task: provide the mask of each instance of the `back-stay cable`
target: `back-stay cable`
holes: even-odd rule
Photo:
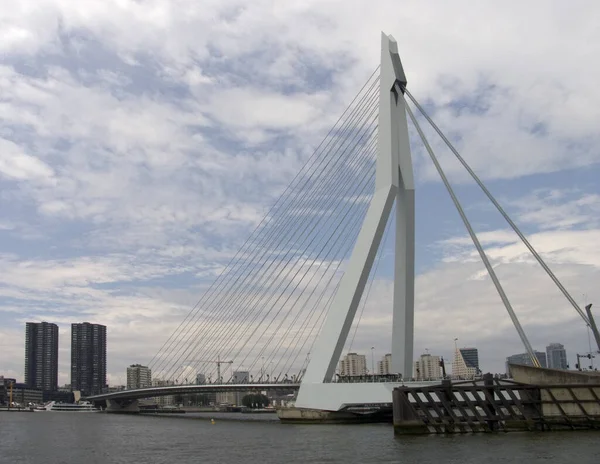
[[[458,152],[449,140],[429,116],[425,110],[405,87],[402,87],[405,93],[441,138],[489,199],[518,236],[563,294],[570,303],[589,327],[590,322],[587,317],[566,289],[530,243],[526,237],[508,215],[476,174]]]
[[[424,145],[456,208],[482,260],[511,319],[532,362],[535,367],[541,367],[541,366],[511,305],[497,276],[466,215],[445,174],[426,137],[408,104],[406,104],[406,110]]]

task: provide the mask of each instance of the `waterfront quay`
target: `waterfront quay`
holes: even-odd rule
[[[445,379],[440,385],[421,387],[400,387],[393,390],[393,414],[394,430],[397,435],[491,432],[579,430],[600,430],[600,373],[583,373],[512,365],[515,381],[500,380],[489,374],[484,375],[482,381],[470,381],[453,383]]]

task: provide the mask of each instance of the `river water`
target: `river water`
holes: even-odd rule
[[[401,463],[436,464],[445,463],[468,464],[509,463],[600,464],[600,432],[517,433],[493,435],[424,436],[395,438],[390,424],[342,425],[298,425],[280,424],[274,415],[216,414],[194,414],[160,416],[41,412],[37,413],[0,413],[0,464],[54,464],[209,463],[213,464],[228,463]]]

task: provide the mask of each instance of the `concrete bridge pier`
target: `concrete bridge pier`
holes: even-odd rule
[[[112,399],[106,399],[106,413],[140,413],[139,403],[137,399],[118,399],[120,400]]]

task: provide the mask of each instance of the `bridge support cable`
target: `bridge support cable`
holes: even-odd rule
[[[253,312],[247,314],[245,319],[238,325],[238,329],[244,328],[241,334],[233,333],[231,338],[245,340],[242,345],[230,344],[231,351],[227,351],[226,357],[237,358],[250,342],[259,329],[279,304],[293,282],[297,282],[285,301],[279,305],[280,308],[264,331],[265,332],[270,328],[276,318],[287,304],[307,275],[313,268],[318,259],[328,260],[330,250],[326,251],[329,244],[332,240],[336,242],[336,238],[345,230],[340,228],[346,221],[356,201],[364,192],[369,183],[368,177],[366,181],[359,183],[352,193],[356,200],[345,211],[341,209],[327,221],[327,224],[338,224],[332,231],[330,225],[318,234],[310,234],[311,239],[304,251],[290,268],[289,263],[294,256],[293,252],[283,269],[288,271],[284,275],[278,274],[273,276],[274,281],[279,282],[275,292],[268,298],[266,306],[270,306],[265,315],[255,305],[251,308]],[[310,258],[306,256],[308,252],[322,241],[324,236],[328,239],[323,243],[319,252],[314,252],[315,256],[310,264],[308,262]],[[242,365],[247,360],[257,343],[261,342],[263,336],[259,336],[254,345],[243,360]],[[294,308],[302,294],[300,293],[289,309],[287,315],[283,321],[289,316],[289,312]],[[248,337],[246,334],[251,327],[255,328]],[[257,323],[257,319],[263,314],[261,321]],[[302,264],[299,260],[306,255]],[[253,314],[252,320],[247,319]],[[233,354],[234,348],[238,351]],[[304,270],[303,275],[299,274]],[[292,275],[295,268],[296,272]],[[270,304],[275,297],[277,298]]]
[[[267,363],[275,362],[284,342],[289,342],[282,355],[282,359],[286,355],[291,343],[295,340],[295,336],[290,340],[288,335],[295,326],[301,315],[305,315],[300,327],[306,327],[318,307],[319,303],[332,281],[338,274],[343,259],[351,250],[361,218],[366,212],[366,206],[354,216],[353,222],[342,231],[346,235],[338,237],[335,241],[336,248],[331,248],[321,261],[326,264],[318,266],[318,272],[313,272],[305,287],[312,288],[311,292],[304,300],[299,310],[295,311],[295,317],[289,324],[282,335],[280,331],[285,322],[300,301],[300,297],[296,299],[290,307],[285,317],[281,320],[279,325],[272,333],[270,339],[266,342],[250,367],[252,369],[266,350],[272,340],[278,335],[279,340],[268,356]],[[310,303],[317,290],[321,291],[321,295],[311,307]],[[320,271],[320,276],[315,285],[313,281]],[[334,263],[336,263],[333,271],[329,272]],[[277,370],[279,363],[278,361],[273,370]],[[323,281],[328,276],[327,282],[323,285]],[[314,267],[315,259],[310,266]],[[305,311],[309,306],[311,310]]]
[[[310,205],[306,207],[305,206],[304,211],[298,211],[295,213],[300,214],[305,214],[309,211],[312,206],[313,205]],[[299,229],[296,227],[297,228],[285,230],[285,234],[284,233],[283,235],[288,234],[289,235],[290,234],[290,230],[292,230],[296,232],[296,236],[298,235],[297,233]],[[265,246],[265,254],[267,255],[271,254],[269,249]],[[264,265],[266,265],[266,261],[261,268],[256,268],[261,271],[261,274],[263,274]],[[282,248],[287,244],[284,243],[280,243],[282,244],[276,245]],[[293,222],[293,214],[289,219]],[[292,235],[288,238],[292,239],[296,237]],[[245,293],[241,290],[240,291],[240,295],[241,294]],[[230,300],[226,302],[231,304],[231,298]],[[283,236],[280,233],[279,236]],[[314,199],[315,195],[313,195]]]
[[[257,235],[264,239],[265,237],[265,229],[269,231],[273,235],[277,233],[279,228],[283,228],[285,226],[281,224],[282,216],[284,221],[289,218],[282,214],[282,211],[289,210],[290,206],[294,207],[294,202],[297,198],[299,193],[303,192],[305,187],[310,181],[312,177],[318,178],[328,174],[328,169],[323,167],[323,164],[331,165],[330,170],[332,170],[336,168],[335,164],[331,164],[332,159],[335,159],[336,163],[340,160],[330,156],[323,156],[325,150],[321,150],[317,159],[317,167],[310,173],[309,178],[302,186],[299,181],[294,185],[288,188],[287,191],[295,191],[295,196],[286,196],[284,201],[280,202],[280,207],[271,215],[269,227],[263,226],[255,236]],[[343,134],[344,132],[352,129],[354,123],[356,123],[356,114],[364,114],[364,108],[362,104],[364,100],[369,98],[369,92],[361,97],[361,105],[357,105],[350,111],[350,115],[345,119],[340,118],[343,122],[338,129]],[[225,288],[229,287],[231,289],[236,285],[241,277],[247,278],[249,276],[243,272],[247,269],[242,268],[240,271],[239,267],[228,274],[225,274],[225,277],[238,274],[237,279],[229,279],[229,281],[225,283]],[[256,259],[256,253],[251,252],[264,247],[265,240],[255,240],[256,244],[253,250],[246,250],[243,262],[250,263]],[[194,332],[187,331],[188,336],[182,344],[181,337],[178,337],[179,343],[177,344],[180,348],[171,349],[168,354],[172,355],[173,353],[177,354],[181,352],[182,347],[187,344],[184,342],[189,342],[189,334]],[[331,146],[333,140],[334,145],[339,141],[330,135],[336,131],[334,127],[328,136],[321,146],[326,145]],[[161,353],[162,362],[159,366],[159,371],[167,362],[172,365],[172,359],[168,356],[164,356],[164,353]],[[217,297],[223,293],[223,289],[222,288],[220,293],[215,291]],[[377,81],[378,76],[371,85],[371,90]],[[331,153],[331,149],[325,154],[330,155]],[[217,300],[219,298],[213,298],[213,300]],[[272,219],[276,216],[276,220]],[[184,332],[180,329],[180,333]],[[157,369],[155,365],[155,372]]]
[[[338,281],[337,285],[329,297],[322,310],[315,321],[312,325],[307,325],[303,327],[295,345],[301,340],[303,341],[301,347],[298,349],[294,348],[290,354],[281,371],[287,375],[296,363],[298,358],[304,351],[304,347],[309,340],[312,340],[311,344],[306,352],[307,352],[306,361],[301,365],[303,366],[308,364],[308,359],[317,338],[318,334],[321,330],[331,306],[334,298],[340,286],[340,281]],[[310,330],[307,336],[304,336],[305,331],[310,326]],[[325,294],[321,293],[318,303],[319,304]],[[317,329],[315,336],[312,335],[316,327]],[[294,355],[293,359],[290,358]]]
[[[312,241],[315,237],[315,228],[319,222],[317,216],[316,220],[306,221],[304,227],[300,229],[302,233],[298,234],[298,228],[292,228],[293,231],[289,240],[284,246],[287,250],[283,258],[284,260],[289,257],[282,268],[277,256],[270,263],[264,262],[259,275],[262,275],[262,279],[257,282],[252,280],[252,285],[256,287],[256,291],[248,296],[247,288],[240,290],[237,301],[230,302],[230,306],[237,308],[247,306],[250,300],[251,309],[255,309],[260,301],[260,297],[266,293],[265,283],[271,282],[269,289],[278,284],[278,280],[274,278],[285,269],[295,255],[293,238],[296,242],[302,239],[301,245],[306,244],[309,248]],[[244,313],[239,312],[239,318],[229,321],[228,325],[224,326],[213,338],[214,339],[226,332],[230,339],[236,339],[235,335],[228,331],[238,322],[240,317],[244,317]],[[323,197],[326,201],[325,205],[321,204],[316,205],[317,208],[331,208],[335,203],[335,201],[329,201],[337,196],[335,191],[326,193]],[[363,144],[364,135],[372,137],[374,129],[369,133],[363,134],[355,144],[354,147],[358,144]],[[340,186],[343,194],[344,183],[341,183],[336,186],[339,196]],[[245,295],[246,299],[240,301],[241,295]],[[310,205],[304,209],[308,211],[311,207]],[[223,346],[218,347],[223,352]],[[262,269],[267,265],[266,270]],[[359,155],[358,160],[362,160]],[[303,233],[308,230],[308,234]],[[300,258],[295,261],[298,263]],[[351,164],[350,167],[356,167]],[[209,344],[210,340],[205,343]]]
[[[265,256],[269,256],[272,252],[269,248],[263,245],[274,235],[278,236],[283,239],[287,237],[287,234],[275,234],[280,230],[275,226],[266,234],[267,238],[261,243],[261,247],[264,251],[263,254],[258,261],[261,262]],[[222,306],[226,303],[231,302],[231,299],[235,297],[236,294],[243,293],[243,289],[240,282],[238,278],[231,287],[236,286],[237,288],[237,293],[233,293],[231,297],[231,294],[228,301],[227,299],[224,304],[223,300],[218,303],[218,305]],[[242,283],[249,281],[249,276],[252,276],[252,274],[242,274],[251,266],[248,264],[245,270],[244,268],[240,274],[244,277]],[[248,260],[249,263],[257,263],[257,258],[256,254],[251,254]],[[340,159],[336,159],[331,168],[332,169],[336,168],[339,160]],[[325,168],[322,168],[321,173],[327,173],[327,169],[324,169],[328,167],[326,164]],[[302,189],[296,189],[296,196],[298,196],[298,192],[302,192]],[[285,228],[288,224],[281,225],[281,229],[285,230]],[[221,308],[219,307],[213,308],[213,312],[217,312],[217,310]],[[281,242],[275,245],[279,247],[285,243]],[[327,163],[328,165],[333,157],[328,157],[330,158]],[[255,268],[250,270],[252,273],[252,270],[257,270],[256,265]],[[282,214],[280,212],[278,220]],[[286,219],[285,215],[283,219]],[[271,249],[273,246],[271,243]]]
[[[270,313],[276,306],[280,308],[278,312],[263,331],[260,337],[257,338],[254,346],[246,350],[246,355],[240,364],[244,365],[257,344],[262,341],[263,333],[267,333],[281,311],[287,306],[288,309],[284,317],[280,319],[279,326],[273,331],[269,340],[265,342],[263,347],[250,367],[250,371],[258,363],[259,359],[263,356],[270,343],[277,334],[282,342],[283,340],[280,330],[289,317],[292,312],[304,297],[304,302],[301,309],[296,312],[296,317],[293,322],[295,322],[307,306],[316,290],[326,291],[327,287],[322,287],[321,283],[328,274],[329,268],[337,259],[338,267],[341,262],[340,255],[338,246],[338,250],[331,248],[324,257],[321,253],[316,256],[311,263],[304,262],[297,267],[296,274],[284,280],[288,282],[288,285],[297,280],[297,282],[292,292],[288,292],[286,301],[279,303],[286,293],[285,289],[281,292],[269,311],[257,325],[256,318],[260,316],[260,312],[255,315],[255,318],[250,321],[246,321],[246,328],[254,326],[256,331],[258,327],[262,327],[266,319]],[[305,287],[310,286],[315,278],[320,272],[320,277],[314,286],[312,292],[306,297],[302,294],[296,295],[296,298],[292,301],[292,297],[307,276],[310,275],[309,281],[305,283]],[[252,338],[253,334],[245,338],[244,332],[240,337],[246,340],[242,346],[237,348],[237,353],[231,357],[236,358],[240,355]],[[313,272],[317,260],[326,264],[319,266],[317,272]],[[294,324],[290,324],[286,331],[286,335],[290,331]],[[268,364],[273,356],[269,355]],[[331,278],[335,277],[335,272],[331,274]],[[300,272],[304,269],[304,273],[300,276]],[[330,256],[333,249],[334,255]],[[324,266],[324,271],[320,268]]]
[[[572,306],[579,314],[589,327],[590,322],[586,315],[552,271],[518,227],[512,220],[495,198],[468,164],[463,158],[445,135],[430,117],[424,109],[407,89],[403,88],[405,93],[416,107],[442,139],[458,160],[471,176],[492,203],[535,258]],[[600,343],[598,347],[600,350]]]
[[[306,222],[299,229],[293,220],[298,215],[292,215],[291,227],[284,233],[289,236],[288,242],[282,247],[286,250],[283,260],[287,259],[282,267],[278,255],[270,262],[265,261],[256,274],[262,279],[257,282],[251,281],[256,290],[249,297],[246,288],[240,289],[237,300],[227,302],[231,307],[238,308],[247,305],[249,298],[251,307],[256,309],[260,296],[266,294],[265,283],[271,282],[270,288],[277,284],[278,280],[274,279],[290,262],[297,252],[292,245],[301,240],[300,246],[309,246],[316,235],[315,231],[320,222],[317,216]],[[316,186],[312,189],[317,193],[311,197],[318,199],[320,195],[326,201],[313,205],[309,196],[307,204],[301,211],[301,215],[306,215],[314,208],[330,208],[335,205],[336,199],[349,186],[342,183],[334,185],[334,191],[322,191],[321,186]],[[353,145],[344,147],[344,151],[354,152],[356,147],[364,145],[373,135],[376,125],[368,132],[369,126],[364,124],[350,141]],[[217,337],[234,325],[238,321],[232,320],[213,338]],[[362,152],[357,152],[354,160],[361,161]],[[349,166],[354,169],[361,165],[353,161]],[[330,180],[324,179],[323,184],[328,185]],[[371,113],[375,112],[377,108],[373,107]],[[373,125],[375,118],[368,124]],[[245,295],[246,300],[239,300]],[[244,317],[242,312],[239,317]]]
[[[349,209],[348,208],[338,224],[332,232],[310,264],[305,272],[300,279],[296,279],[302,268],[298,269],[288,284],[288,287],[293,281],[297,280],[296,285],[285,301],[280,305],[280,308],[266,328],[265,332],[269,330],[272,324],[289,301],[294,293],[299,287],[308,273],[315,265],[319,258],[326,262],[332,249],[326,251],[325,256],[320,257],[333,239],[334,244],[345,230],[340,228],[348,216],[352,211],[357,202],[365,192],[365,190],[374,180],[374,173],[356,195]],[[256,358],[252,366],[254,366],[268,345],[273,339],[275,335],[289,316],[290,313],[294,308],[299,299],[296,299],[289,308],[284,318],[281,319],[280,324],[273,332],[270,338],[264,342],[263,347]],[[270,310],[263,318],[259,324],[262,324],[271,311],[278,305],[279,299],[283,296],[283,292],[273,304]],[[252,351],[254,347],[252,347],[242,361],[242,364],[245,363],[249,355]],[[238,351],[234,357],[237,357],[246,346],[247,341]],[[261,342],[261,338],[258,338],[255,344]],[[306,267],[306,259],[302,266]],[[370,152],[374,155],[374,148]],[[316,275],[313,273],[311,279]],[[248,340],[255,334],[253,333]],[[360,218],[360,215],[354,215]],[[309,286],[310,280],[307,284]]]
[[[494,270],[469,221],[442,168],[428,141],[410,107],[406,104],[406,110],[426,149],[454,204],[484,264],[509,315],[534,366],[541,367],[541,366],[525,333],[507,297],[501,284],[498,279]]]
[[[252,254],[253,253],[249,253],[249,258],[245,259],[250,263],[253,261],[256,262],[256,253]],[[268,230],[273,236],[273,232],[277,232],[277,225]],[[267,255],[269,253],[268,249],[263,246],[263,243],[261,243],[261,249],[265,249],[265,253],[263,253],[263,255]],[[181,352],[182,347],[186,345],[180,343],[180,346],[178,351],[176,348],[175,352]],[[323,172],[327,173],[327,170],[323,168],[322,167],[318,174],[322,174]],[[245,269],[242,269],[242,273],[239,275],[243,275],[246,280],[248,276],[247,274],[245,275],[243,274],[244,270]],[[239,280],[239,276],[234,282],[234,284],[237,284]],[[296,193],[297,195],[298,191],[302,191],[302,189],[295,188],[297,189]],[[336,167],[333,163],[332,168],[332,169]],[[327,164],[332,160],[328,159]],[[230,288],[234,287],[230,284]],[[213,308],[213,313],[216,312]],[[283,210],[281,209],[278,211],[280,212]],[[263,240],[264,243],[267,240]],[[339,161],[339,159],[335,162]],[[263,232],[263,236],[265,235]],[[349,122],[352,123],[352,121]],[[281,214],[278,215],[281,216]],[[280,236],[282,235],[281,233]],[[267,239],[269,238],[268,236]]]
[[[220,347],[220,344],[219,345]]]
[[[310,171],[310,169],[319,158],[324,143],[329,140],[331,135],[340,128],[340,123],[347,122],[347,113],[354,111],[356,107],[356,100],[364,97],[364,91],[370,83],[371,87],[377,82],[378,76],[376,75],[379,69],[379,66],[371,75],[359,92],[352,101],[346,108],[327,135],[316,149],[300,171],[297,174],[261,221],[224,270],[213,282],[209,288],[205,292],[202,297],[189,313],[176,330],[170,336],[150,362],[149,365],[153,365],[156,358],[162,353],[165,348],[169,348],[173,341],[178,339],[177,334],[185,323],[195,311],[198,306],[211,294],[211,290],[224,279],[222,278],[227,275],[227,271],[236,265],[239,261],[239,257],[245,249],[251,239],[255,239],[258,231],[270,221],[272,217],[272,213],[280,207],[280,203],[284,202],[290,198],[285,194],[294,188]]]
[[[288,362],[294,354],[299,342],[307,328],[312,324],[316,324],[319,318],[314,322],[311,321],[319,306],[327,291],[322,291],[310,309],[305,314],[305,310],[309,305],[313,296],[318,289],[329,289],[332,281],[337,276],[344,257],[350,252],[358,234],[358,228],[362,219],[367,209],[366,203],[357,215],[356,213],[354,222],[351,226],[346,228],[346,235],[338,240],[338,250],[333,253],[336,258],[325,257],[326,267],[316,285],[314,285],[310,294],[306,299],[292,321],[287,328],[284,334],[280,336],[277,344],[267,359],[267,363],[277,362],[273,369],[276,372],[282,360],[287,356]],[[304,313],[304,318],[300,324],[300,328],[296,330],[291,339],[289,337],[291,330],[295,327],[298,320]],[[328,274],[328,270],[335,260],[336,266],[330,274],[327,282],[323,286],[321,283]],[[278,357],[281,348],[285,340],[288,344],[279,358]],[[307,284],[307,287],[311,285],[312,278]],[[322,312],[326,311],[327,303],[322,310]],[[288,366],[284,362],[283,370]],[[290,355],[287,354],[291,347]]]
[[[322,308],[321,303],[327,291],[322,291],[304,316],[303,320],[290,338],[289,337],[292,328],[296,327],[297,320],[303,312],[298,312],[297,316],[280,339],[274,351],[270,356],[268,362],[272,362],[276,363],[272,370],[279,373],[288,371],[288,363],[292,360],[289,369],[294,364],[299,354],[302,352],[307,340],[311,338],[312,330],[305,339],[304,335],[308,327],[314,328],[319,322],[319,320],[324,313],[326,314],[331,299],[337,290],[338,286],[336,286],[331,293],[328,300]],[[342,262],[340,258],[324,287],[325,288],[330,288],[331,283],[337,275]],[[279,351],[282,346],[285,340],[288,344],[279,356]],[[346,253],[350,253],[353,240],[349,240],[349,245]],[[304,342],[299,348],[298,345],[302,339]],[[283,363],[282,368],[278,372],[279,366]],[[318,317],[313,321],[314,314]],[[316,310],[321,307],[321,311]],[[307,303],[311,301],[308,298]],[[292,359],[296,353],[296,356]]]

